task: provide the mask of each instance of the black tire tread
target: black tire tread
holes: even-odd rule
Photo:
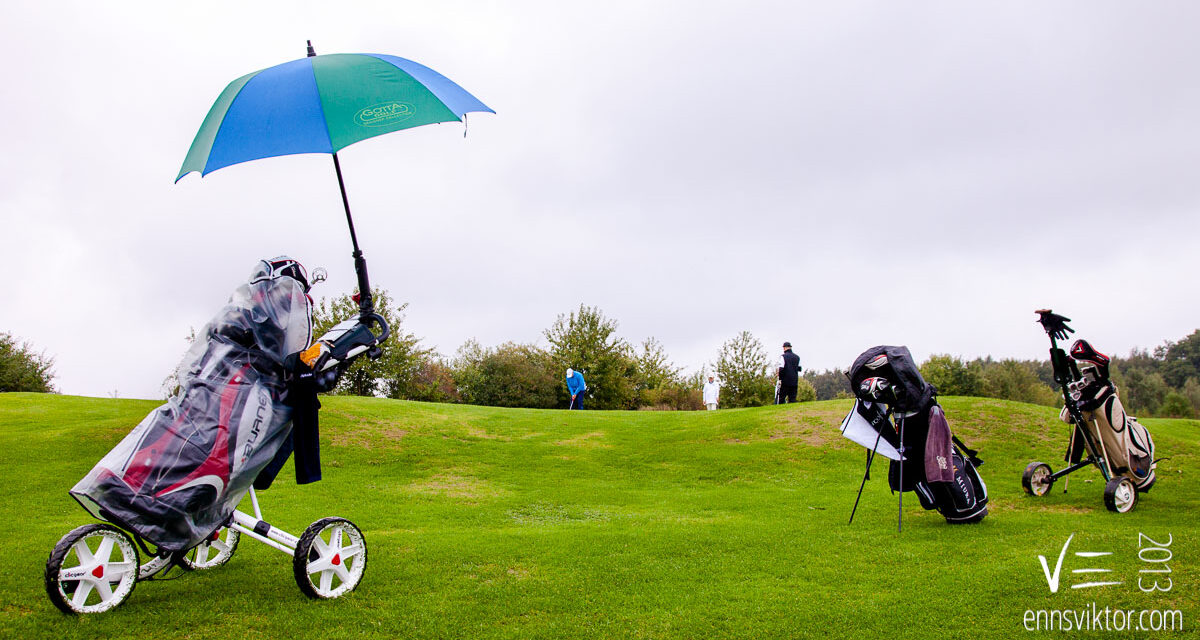
[[[44,572],[44,585],[48,596],[52,603],[62,612],[72,615],[80,615],[64,599],[58,588],[58,581],[57,576],[67,555],[78,540],[96,531],[103,530],[115,531],[128,537],[125,532],[110,524],[90,524],[78,527],[64,535],[58,542],[48,558]],[[135,561],[135,566],[140,566],[140,554],[134,545]],[[136,578],[125,599],[131,596],[137,585]],[[114,606],[119,606],[123,601]]]

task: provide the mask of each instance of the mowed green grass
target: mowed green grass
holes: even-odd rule
[[[836,431],[849,401],[689,413],[514,410],[352,398],[326,398],[321,416],[324,481],[296,487],[289,465],[271,490],[259,494],[266,519],[295,535],[321,516],[344,516],[359,524],[369,543],[369,565],[359,589],[338,601],[310,602],[295,586],[289,556],[246,538],[228,565],[171,581],[141,583],[122,607],[104,615],[77,618],[59,613],[44,595],[42,573],[47,555],[61,535],[91,519],[66,493],[157,402],[0,393],[0,519],[5,525],[0,636],[27,638],[308,638],[377,637],[454,638],[1011,637],[1022,634],[1025,610],[1097,607],[1181,610],[1189,635],[1200,617],[1200,421],[1146,420],[1162,456],[1159,484],[1127,515],[1104,510],[1100,474],[1091,468],[1072,475],[1069,491],[1031,499],[1020,488],[1020,473],[1031,459],[1059,466],[1067,435],[1054,409],[994,400],[946,397],[942,402],[956,434],[981,451],[992,512],[979,526],[950,526],[906,493],[903,534],[896,531],[896,498],[887,490],[885,465],[876,465],[853,525],[847,524],[866,453]],[[1052,569],[1064,544],[1074,534],[1058,593],[1051,594],[1036,556],[1046,555]],[[1070,571],[1089,566],[1109,567],[1121,586],[1070,589],[1087,578]],[[1170,546],[1171,561],[1152,565],[1138,559],[1139,533]],[[1138,577],[1171,578],[1171,591],[1143,593]],[[1074,551],[1112,551],[1100,560],[1078,559]],[[1166,567],[1172,573],[1138,574],[1140,569]]]

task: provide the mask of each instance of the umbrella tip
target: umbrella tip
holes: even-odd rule
[[[317,55],[310,40],[307,40],[307,57],[314,57]]]

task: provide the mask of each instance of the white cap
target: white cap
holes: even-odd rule
[[[567,368],[566,371],[566,377],[572,377],[574,374],[574,370],[571,368]]]

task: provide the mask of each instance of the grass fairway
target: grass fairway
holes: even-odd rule
[[[1146,420],[1162,457],[1158,484],[1129,515],[1105,511],[1100,474],[1092,468],[1071,475],[1069,494],[1058,485],[1043,499],[1023,495],[1020,474],[1031,459],[1059,466],[1067,435],[1054,409],[995,400],[944,398],[951,427],[987,461],[980,471],[991,492],[991,513],[980,525],[950,526],[906,493],[903,534],[896,533],[896,499],[886,488],[886,466],[876,465],[853,525],[846,524],[866,455],[836,432],[848,400],[714,412],[582,412],[514,410],[352,398],[326,398],[322,412],[323,482],[296,487],[288,465],[273,489],[259,494],[267,520],[296,535],[321,516],[343,515],[358,524],[370,545],[364,582],[349,596],[330,602],[307,601],[294,584],[289,556],[245,538],[229,565],[172,581],[141,583],[124,605],[107,614],[79,618],[60,614],[44,595],[42,573],[46,557],[62,534],[91,520],[66,491],[158,402],[0,393],[0,516],[8,527],[2,559],[6,581],[0,596],[0,636],[19,638],[327,638],[360,637],[467,638],[756,638],[827,637],[844,638],[1016,637],[1024,634],[1025,611],[1098,609],[1143,610],[1179,610],[1189,637],[1200,620],[1200,421]],[[1139,559],[1139,533],[1169,546],[1171,560],[1153,564]],[[1051,593],[1037,557],[1044,554],[1052,570],[1070,535],[1058,593]],[[1073,589],[1098,575],[1121,585]],[[1155,578],[1171,590],[1142,593],[1137,580],[1148,588]],[[1160,635],[1128,631],[1097,634],[1115,637]],[[1074,556],[1084,550],[1114,554],[1091,559]],[[1112,569],[1107,574],[1073,574],[1088,567]]]

